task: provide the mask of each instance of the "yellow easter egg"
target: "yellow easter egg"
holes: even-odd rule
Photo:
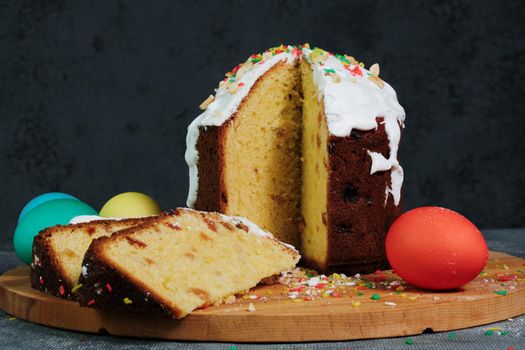
[[[156,215],[161,213],[161,209],[158,203],[154,199],[147,195],[136,192],[126,192],[115,196],[108,201],[106,203],[99,212],[100,217],[130,218],[148,216]]]

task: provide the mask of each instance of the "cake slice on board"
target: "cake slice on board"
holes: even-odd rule
[[[82,260],[92,240],[104,236],[108,236],[117,231],[134,226],[144,222],[145,218],[136,219],[110,220],[99,220],[82,223],[66,225],[60,225],[48,228],[42,231],[34,238],[32,255],[33,259],[31,266],[31,281],[32,287],[49,294],[68,299],[76,299],[76,291],[81,270]]]
[[[195,309],[217,303],[230,296],[256,286],[262,279],[294,268],[300,257],[294,247],[281,242],[246,219],[179,208],[172,212],[161,215],[155,219],[138,226],[115,233],[109,237],[102,237],[92,242],[84,258],[80,282],[83,286],[79,291],[81,305],[99,308],[131,310],[142,312],[167,314],[174,318],[182,318]]]

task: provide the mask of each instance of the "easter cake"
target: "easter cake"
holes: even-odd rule
[[[33,245],[31,269],[31,283],[33,288],[41,290],[49,294],[68,299],[76,299],[76,291],[79,287],[78,280],[81,273],[81,266],[84,255],[93,239],[110,235],[116,231],[138,225],[147,219],[137,219],[109,220],[99,220],[74,224],[53,226],[42,231],[34,238]]]
[[[81,305],[106,309],[118,309],[167,314],[174,318],[182,318],[196,308],[214,304],[230,296],[255,286],[264,278],[293,269],[300,257],[294,248],[277,240],[271,235],[245,219],[214,213],[206,213],[184,208],[180,208],[170,213],[163,214],[141,225],[118,232],[109,237],[101,237],[92,242],[84,258],[80,282],[79,297]]]
[[[200,107],[205,111],[193,121],[188,129],[186,158],[190,173],[190,186],[187,205],[196,209],[246,217],[264,229],[272,232],[279,239],[301,248],[302,259],[308,266],[321,271],[366,272],[386,266],[384,241],[388,228],[401,213],[401,189],[404,173],[396,157],[405,117],[404,109],[399,105],[394,89],[380,78],[378,64],[367,69],[351,56],[334,54],[317,48],[281,45],[250,57],[232,70],[220,84],[214,96],[210,96]]]

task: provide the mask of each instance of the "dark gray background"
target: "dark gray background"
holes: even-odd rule
[[[407,113],[406,129],[402,140],[401,157],[406,176],[404,187],[405,209],[423,205],[442,205],[461,212],[483,228],[525,226],[524,144],[525,140],[524,35],[524,1],[407,1],[273,2],[193,1],[184,3],[172,1],[0,1],[0,176],[1,220],[0,247],[9,247],[19,211],[28,200],[42,192],[61,191],[75,195],[98,209],[110,197],[123,191],[139,191],[152,195],[165,209],[185,204],[187,190],[187,169],[184,159],[186,125],[199,114],[198,106],[213,90],[224,73],[251,54],[282,43],[310,43],[334,52],[349,53],[369,65],[379,62],[382,77],[393,85]]]

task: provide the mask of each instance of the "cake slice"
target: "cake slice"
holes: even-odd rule
[[[145,218],[137,219],[109,220],[99,220],[83,223],[56,226],[48,228],[42,231],[34,238],[32,251],[33,259],[31,266],[31,286],[49,294],[68,299],[76,299],[75,291],[81,271],[82,260],[92,240],[104,236],[108,236],[117,231],[134,226],[144,222]]]
[[[153,220],[138,226],[115,233],[109,237],[102,237],[92,242],[84,258],[80,282],[84,285],[79,291],[81,305],[105,309],[121,309],[152,313],[165,313],[174,318],[182,318],[195,309],[212,305],[232,295],[256,286],[262,279],[294,268],[300,257],[296,249],[277,240],[271,235],[245,219],[179,208],[168,214],[164,214]]]

